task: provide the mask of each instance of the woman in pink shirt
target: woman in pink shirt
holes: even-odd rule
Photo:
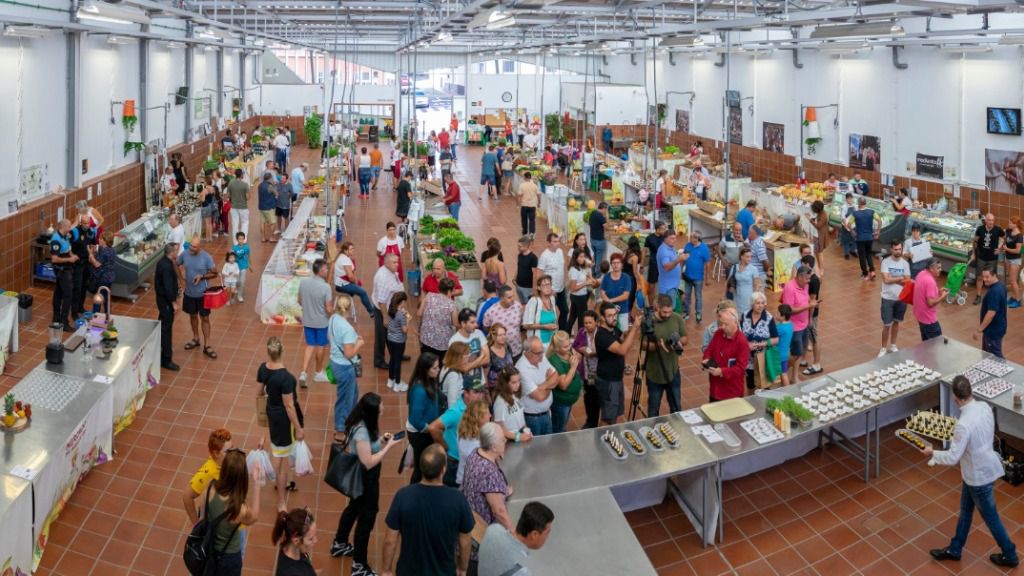
[[[789,378],[791,384],[799,382],[797,377],[799,361],[806,349],[807,341],[807,330],[810,320],[810,311],[817,306],[817,301],[810,296],[808,286],[811,273],[811,269],[806,266],[799,266],[795,277],[785,284],[780,302],[791,306],[792,314],[793,334],[790,347]]]

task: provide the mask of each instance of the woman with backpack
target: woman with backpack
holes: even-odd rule
[[[262,472],[258,463],[254,465],[251,474],[252,484],[247,470],[245,454],[241,449],[232,448],[226,451],[221,468],[219,479],[208,488],[206,504],[203,518],[212,524],[213,536],[211,561],[215,562],[214,576],[240,576],[242,572],[242,526],[251,526],[258,521],[260,510],[260,483],[258,479]]]
[[[371,576],[376,574],[368,564],[368,545],[379,508],[381,464],[388,451],[400,442],[388,433],[380,434],[379,421],[382,410],[381,396],[370,391],[362,397],[346,421],[347,440],[343,448],[348,454],[357,454],[363,475],[362,482],[363,493],[357,498],[351,499],[340,517],[338,529],[330,550],[331,557],[353,556],[351,576]],[[354,527],[355,531],[353,543],[348,542]]]

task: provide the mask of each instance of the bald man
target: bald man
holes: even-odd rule
[[[983,283],[982,278],[982,271],[988,270],[994,273],[997,271],[998,255],[1003,249],[1006,234],[999,226],[995,225],[995,217],[991,212],[985,215],[983,224],[976,229],[974,240],[974,265],[976,277],[976,285],[977,293],[973,305],[981,304]]]

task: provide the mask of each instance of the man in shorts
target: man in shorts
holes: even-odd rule
[[[796,277],[788,281],[784,286],[780,302],[790,306],[792,312],[793,334],[790,348],[789,373],[790,385],[799,382],[797,375],[797,369],[800,359],[806,351],[806,331],[810,321],[810,310],[816,306],[816,301],[812,301],[809,291],[809,282],[812,270],[806,266],[802,266],[798,269]]]
[[[258,207],[260,214],[260,234],[262,242],[269,242],[274,236],[275,229],[277,201],[276,186],[273,180],[274,176],[273,172],[268,171],[263,174],[262,180],[258,188]]]
[[[217,359],[217,354],[210,345],[210,309],[206,308],[204,298],[209,280],[217,278],[219,274],[213,259],[207,252],[201,249],[199,235],[192,237],[187,251],[178,256],[177,260],[180,285],[185,287],[181,310],[189,316],[192,333],[192,339],[184,345],[184,350],[192,350],[201,346],[199,331],[201,322],[203,353],[211,359]]]
[[[313,275],[302,279],[299,284],[298,298],[302,311],[302,321],[306,346],[299,381],[300,387],[307,387],[307,371],[310,360],[314,360],[315,372],[314,381],[319,382],[328,382],[325,372],[329,342],[328,337],[329,318],[333,312],[333,290],[327,280],[330,267],[321,259],[316,259],[312,267]]]
[[[987,270],[997,274],[998,256],[1003,247],[1005,239],[1005,233],[1000,227],[995,225],[995,217],[991,212],[984,216],[984,223],[976,229],[974,240],[974,254],[973,267],[975,272],[977,293],[973,305],[979,305],[982,300],[982,290],[983,286],[982,271]]]
[[[882,340],[878,357],[883,357],[887,352],[897,352],[896,342],[899,331],[899,325],[903,321],[907,305],[899,299],[904,285],[910,278],[910,266],[903,254],[903,240],[894,240],[891,244],[890,256],[882,260],[880,267],[882,279],[881,298]]]
[[[278,222],[278,228],[276,232],[279,235],[283,233],[287,227],[290,221],[292,202],[292,189],[289,180],[288,175],[282,173],[276,188],[277,200],[275,212]]]
[[[485,191],[489,197],[497,197],[494,187],[496,182],[496,171],[498,168],[498,161],[494,145],[489,145],[485,154],[483,154],[481,161],[481,173],[480,182],[481,190],[478,196],[481,199]]]

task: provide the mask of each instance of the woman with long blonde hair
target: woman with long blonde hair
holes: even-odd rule
[[[456,485],[462,485],[465,463],[469,457],[480,445],[480,429],[491,420],[490,408],[486,400],[478,400],[468,405],[457,429],[458,448],[460,456],[458,471],[456,477]]]

